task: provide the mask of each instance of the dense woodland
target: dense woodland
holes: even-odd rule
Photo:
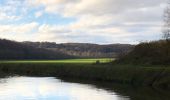
[[[121,55],[127,54],[129,52],[133,49],[134,45],[126,44],[118,44],[102,45],[95,44],[83,43],[67,43],[57,44],[54,42],[23,42],[23,44],[30,46],[32,46],[38,48],[44,48],[49,50],[62,52],[62,53],[70,55],[79,57],[92,58],[106,58],[111,57],[109,58],[113,57],[115,58]]]
[[[1,60],[12,59],[10,60],[17,59],[62,59],[69,58],[73,58],[75,57],[64,54],[60,52],[47,50],[47,49],[40,48],[36,48],[31,46],[25,45],[21,43],[13,41],[2,39],[0,39],[0,58]]]
[[[108,45],[87,44],[73,43],[62,44],[58,44],[51,42],[18,42],[2,39],[0,39],[0,59],[4,60],[9,59],[13,60],[14,59],[61,59],[72,58],[89,57],[87,58],[94,57],[115,57],[118,55],[126,53],[132,49],[134,47],[131,45],[125,45],[127,44],[122,45],[118,44]]]

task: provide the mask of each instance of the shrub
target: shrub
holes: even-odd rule
[[[118,60],[119,63],[125,63],[142,64],[158,64],[165,65],[170,64],[170,41],[167,41],[162,40],[158,41],[155,41],[143,43],[138,44],[140,45],[135,46],[134,50],[133,50],[127,55]]]

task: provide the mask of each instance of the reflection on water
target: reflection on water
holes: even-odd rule
[[[103,89],[107,91],[109,93],[113,93],[117,95],[119,97],[123,97],[125,98],[121,98],[113,99],[114,100],[170,100],[170,90],[167,90],[158,88],[144,87],[134,86],[118,84],[114,84],[109,82],[110,83],[106,82],[102,82],[88,81],[84,81],[76,80],[64,79],[67,80],[69,82],[73,82],[85,84],[90,84],[94,87],[98,89]]]
[[[10,78],[1,79],[0,82],[0,100],[126,100],[126,98],[117,95],[113,92],[109,92],[106,90],[102,89],[98,89],[94,87],[89,85],[85,85],[76,83],[63,82],[57,79],[48,77],[49,78],[23,77],[12,77]]]
[[[6,78],[0,79],[0,100],[169,100],[170,96],[170,92],[165,91],[158,89],[145,88],[141,88],[126,86],[118,85],[107,83],[103,83],[97,84],[94,82],[83,82],[75,83],[72,81],[66,82],[50,77],[41,78],[35,77],[9,77],[11,78]],[[89,83],[91,84],[93,85],[89,85]]]

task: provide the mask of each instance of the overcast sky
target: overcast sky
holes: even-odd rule
[[[143,41],[155,40],[161,38],[161,27],[163,23],[163,12],[166,5],[166,0],[0,0],[0,38],[4,38],[19,41],[47,41],[61,43],[70,42],[93,43],[105,44],[118,43],[137,43]]]

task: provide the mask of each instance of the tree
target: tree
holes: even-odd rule
[[[162,32],[163,32],[163,38],[167,40],[170,40],[170,0],[169,0],[167,4],[167,6],[164,11],[164,24]]]

